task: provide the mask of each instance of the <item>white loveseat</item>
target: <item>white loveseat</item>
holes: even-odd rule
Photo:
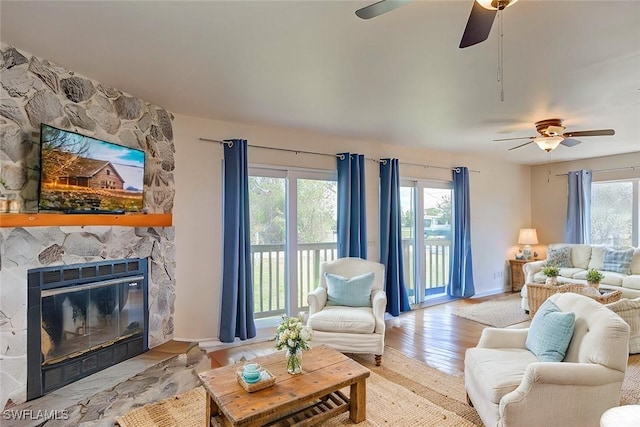
[[[587,284],[586,275],[588,269],[593,268],[599,270],[604,274],[604,278],[600,283],[600,289],[622,290],[622,297],[631,299],[640,297],[640,248],[609,248],[605,246],[593,245],[560,243],[549,245],[547,249],[548,259],[526,263],[523,267],[525,275],[525,284],[521,291],[521,306],[524,310],[529,311],[526,283],[544,283],[546,277],[541,271],[543,267],[549,260],[549,256],[565,250],[569,252],[569,266],[560,268],[559,282]],[[606,270],[605,256],[613,249],[629,249],[633,251],[628,273],[624,273]]]

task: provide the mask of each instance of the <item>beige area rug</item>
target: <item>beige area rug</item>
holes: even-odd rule
[[[407,356],[392,348],[386,346],[382,366],[376,368],[373,356],[351,355],[355,360],[371,369],[372,373],[367,382],[367,420],[359,425],[376,427],[383,426],[483,426],[476,410],[467,405],[463,377],[448,375]],[[205,424],[205,392],[201,386],[194,390],[131,411],[121,417],[116,417],[116,425],[123,427],[180,427],[201,426]],[[640,355],[634,355],[629,358],[628,368],[622,391],[621,404],[640,404]],[[352,425],[347,412],[321,425],[328,427]]]
[[[205,405],[206,390],[201,386],[188,392],[175,396],[164,399],[159,402],[147,405],[127,412],[124,416],[115,418],[115,424],[124,427],[201,427],[206,424]]]
[[[640,405],[640,354],[636,354],[634,355],[630,355],[629,358],[621,395],[621,405],[630,405],[628,404]]]
[[[530,320],[530,316],[520,307],[521,297],[519,292],[511,295],[488,301],[455,309],[453,315],[494,327],[503,327],[519,323]]]
[[[367,420],[357,425],[374,427],[383,426],[461,426],[482,426],[481,422],[475,410],[467,405],[462,377],[450,376],[415,360],[409,358],[398,351],[387,347],[384,354],[382,367],[376,367],[373,356],[352,355],[354,359],[371,369],[372,373],[367,382]],[[205,397],[203,388],[199,386],[196,390],[133,410],[121,417],[116,417],[116,425],[123,427],[138,427],[201,426],[205,424]],[[321,425],[325,427],[353,425],[347,413],[343,413]],[[348,396],[348,388],[342,391]]]

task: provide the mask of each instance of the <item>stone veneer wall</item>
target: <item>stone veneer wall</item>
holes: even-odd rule
[[[5,45],[0,45],[0,179],[0,193],[20,202],[21,212],[36,212],[39,174],[39,127],[41,122],[145,151],[144,204],[149,213],[172,213],[174,193],[174,152],[172,115],[165,110],[47,61]],[[149,257],[149,346],[154,347],[172,338],[175,289],[175,243],[173,227],[156,227],[79,226],[75,227],[30,227],[0,228],[0,404],[2,408],[26,401],[27,270],[48,265],[62,265],[123,258]]]

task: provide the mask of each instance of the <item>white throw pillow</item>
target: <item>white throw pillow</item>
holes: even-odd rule
[[[602,270],[604,258],[605,246],[592,246],[591,257],[588,267],[589,269],[593,268],[598,270]]]

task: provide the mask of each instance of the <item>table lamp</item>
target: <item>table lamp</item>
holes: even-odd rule
[[[536,229],[520,229],[519,234],[518,244],[524,245],[523,250],[523,259],[527,259],[527,260],[531,258],[531,247],[530,245],[534,244],[538,244],[538,240],[537,236]]]

